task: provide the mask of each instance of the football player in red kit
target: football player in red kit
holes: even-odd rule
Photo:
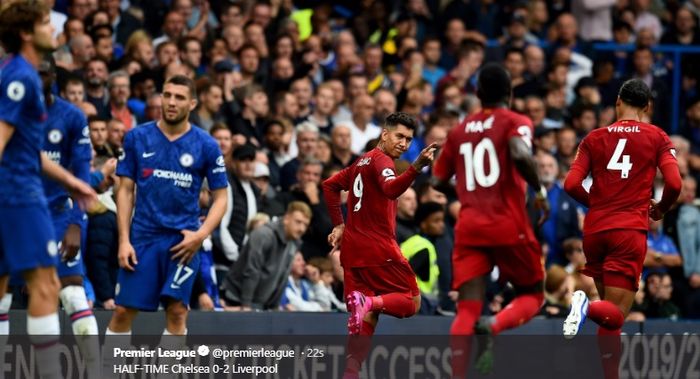
[[[455,230],[455,243],[452,260],[453,266],[453,288],[459,291],[456,316],[451,328],[453,356],[452,366],[453,378],[464,378],[470,354],[470,337],[475,331],[475,324],[481,316],[487,276],[496,264],[499,268],[501,278],[510,282],[514,287],[517,296],[506,308],[493,317],[481,319],[476,329],[477,333],[493,335],[525,323],[537,314],[543,302],[543,284],[544,272],[541,260],[541,248],[535,236],[526,211],[526,188],[528,183],[537,190],[535,203],[546,219],[548,208],[545,191],[540,182],[532,152],[533,125],[530,119],[508,109],[511,97],[511,82],[508,73],[499,64],[486,64],[478,75],[477,94],[482,104],[483,109],[464,120],[460,125],[452,129],[433,168],[434,181],[442,185],[456,175],[456,188],[461,207]],[[476,366],[482,372],[490,372],[492,361],[491,348],[483,349]]]
[[[395,172],[394,160],[399,158],[409,147],[417,125],[414,117],[402,112],[389,114],[385,121],[378,146],[355,161],[352,165],[323,182],[323,189],[330,215],[335,227],[328,239],[333,249],[340,249],[340,260],[344,270],[344,288],[349,314],[348,328],[350,335],[372,336],[380,313],[384,313],[400,318],[413,316],[420,307],[420,296],[415,274],[401,252],[395,237],[397,198],[411,185],[422,169],[433,161],[436,145],[432,144],[425,148],[404,173],[398,176]],[[349,343],[345,377],[355,378],[369,348],[369,338]],[[342,220],[340,192],[344,190],[349,191],[347,221]]]
[[[648,217],[659,221],[680,195],[681,179],[673,145],[664,131],[653,125],[641,121],[648,110],[651,92],[643,80],[633,79],[622,84],[616,103],[617,122],[607,127],[594,130],[581,142],[576,158],[565,181],[565,190],[576,200],[589,207],[589,212],[585,219],[583,244],[586,257],[586,264],[583,273],[593,278],[602,300],[589,303],[585,293],[577,290],[572,297],[572,308],[563,325],[564,337],[571,338],[576,335],[587,317],[599,325],[598,336],[612,336],[609,341],[618,341],[622,325],[631,307],[638,285],[647,248]],[[608,343],[606,347],[601,344],[614,359],[604,359],[604,370],[607,378],[618,378],[619,346]],[[651,200],[651,190],[658,167],[662,172],[665,184],[661,200],[657,203]],[[586,191],[581,183],[590,175],[592,179],[591,192]]]

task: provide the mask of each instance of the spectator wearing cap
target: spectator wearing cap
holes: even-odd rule
[[[326,256],[330,249],[327,241],[327,237],[334,228],[327,210],[326,204],[321,185],[323,166],[320,161],[312,157],[308,157],[301,161],[297,173],[297,183],[293,184],[288,191],[280,193],[279,198],[286,205],[295,201],[300,201],[308,205],[312,211],[312,217],[314,221],[303,238],[303,243],[301,249],[306,259],[319,256]]]
[[[568,263],[563,251],[563,243],[566,239],[574,237],[582,237],[579,222],[579,213],[580,205],[563,190],[563,186],[559,179],[559,167],[556,159],[552,154],[541,151],[535,157],[540,180],[547,190],[547,197],[551,207],[550,215],[541,228],[547,248],[545,249],[547,253],[546,260],[547,265],[558,264],[563,266]]]
[[[246,243],[248,222],[255,216],[260,208],[260,191],[252,182],[254,175],[254,162],[256,154],[256,148],[248,143],[234,148],[232,158],[232,166],[228,173],[229,186],[227,188],[228,200],[226,212],[219,227],[212,236],[214,261],[218,282],[222,280],[232,263],[238,259],[240,248]]]
[[[534,146],[536,152],[542,151],[552,155],[556,150],[556,138],[557,130],[553,128],[549,128],[544,126],[539,126],[535,128],[534,135]]]
[[[280,199],[276,190],[272,186],[270,182],[270,171],[268,165],[258,161],[255,164],[253,181],[254,183],[260,191],[260,208],[258,211],[273,217],[283,215],[285,207],[283,203]]]
[[[571,5],[571,11],[579,26],[579,36],[585,41],[610,41],[612,38],[612,9],[616,4],[617,0],[572,0]]]

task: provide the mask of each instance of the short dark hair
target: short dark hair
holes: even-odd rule
[[[187,46],[190,42],[194,42],[197,43],[202,49],[202,42],[198,39],[192,36],[184,36],[178,40],[177,45],[179,52],[186,52]]]
[[[220,130],[226,130],[230,132],[231,132],[227,125],[221,122],[216,122],[212,127],[210,130],[210,135],[214,136],[213,135]]]
[[[44,16],[49,13],[49,8],[41,1],[31,0],[33,1],[16,1],[2,7],[0,11],[0,40],[6,52],[15,54],[20,51],[22,44],[21,32],[29,33],[33,33],[35,24],[41,21]]]
[[[511,95],[511,80],[509,75],[503,66],[497,63],[487,63],[479,72],[477,84],[477,96],[485,106],[494,105],[501,103],[508,103]]]
[[[395,128],[400,124],[406,127],[411,130],[416,130],[417,126],[417,122],[415,118],[411,115],[407,113],[403,112],[394,112],[387,116],[384,122],[384,128]]]
[[[94,122],[103,122],[106,124],[107,124],[109,120],[106,118],[102,116],[96,115],[91,115],[87,117],[88,126],[89,125]]]
[[[190,93],[191,99],[197,99],[197,93],[195,85],[193,80],[187,76],[181,75],[175,75],[165,81],[165,84],[169,84],[180,85],[188,87]]]
[[[63,81],[61,85],[60,84],[60,88],[61,92],[66,90],[68,85],[73,85],[78,84],[84,86],[85,86],[85,84],[83,80],[80,76],[73,74],[69,74]]]
[[[646,107],[652,97],[650,89],[645,82],[639,79],[630,79],[623,83],[618,94],[619,98],[626,104],[633,107],[642,109]]]

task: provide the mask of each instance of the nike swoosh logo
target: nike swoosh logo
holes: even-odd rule
[[[68,261],[66,262],[66,266],[70,268],[74,267],[79,264],[79,260],[75,260],[71,261]]]
[[[180,289],[180,286],[175,284],[171,283],[170,288],[173,289]]]
[[[144,152],[142,155],[143,158],[148,158],[156,154],[154,153],[156,152],[148,153]]]

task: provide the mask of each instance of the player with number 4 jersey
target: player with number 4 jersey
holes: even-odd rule
[[[452,366],[454,378],[462,378],[466,375],[471,346],[469,336],[475,333],[494,335],[528,321],[539,311],[543,301],[543,283],[544,273],[541,261],[541,248],[535,236],[526,211],[526,188],[528,183],[538,190],[535,204],[543,211],[543,222],[547,215],[546,192],[540,183],[532,153],[533,125],[529,119],[508,109],[511,96],[511,82],[508,73],[499,64],[487,64],[479,72],[477,94],[484,108],[467,118],[459,125],[452,129],[433,168],[434,180],[439,189],[454,176],[461,208],[455,230],[455,244],[452,258],[453,268],[453,288],[459,291],[456,317],[451,328],[453,355]],[[514,285],[516,296],[509,306],[492,318],[484,318],[474,327],[482,312],[487,275],[492,271],[494,266],[498,266],[501,279]],[[480,352],[477,363],[480,372],[490,372],[492,363],[492,351],[488,347]]]
[[[602,301],[589,302],[585,293],[577,290],[572,297],[571,310],[563,325],[564,337],[571,338],[577,334],[587,317],[598,323],[604,373],[607,379],[617,378],[620,353],[619,337],[622,325],[632,305],[642,270],[647,248],[648,219],[660,220],[675,202],[680,194],[681,180],[674,148],[666,133],[659,128],[642,121],[648,111],[651,92],[643,80],[633,79],[624,83],[620,90],[616,104],[617,121],[610,126],[592,131],[581,143],[575,160],[565,182],[565,190],[576,200],[589,207],[589,212],[585,220],[583,243],[587,262],[583,273],[593,278]],[[651,199],[651,191],[658,167],[662,172],[665,183],[662,198],[658,204]],[[582,185],[588,175],[593,179],[589,193]]]

